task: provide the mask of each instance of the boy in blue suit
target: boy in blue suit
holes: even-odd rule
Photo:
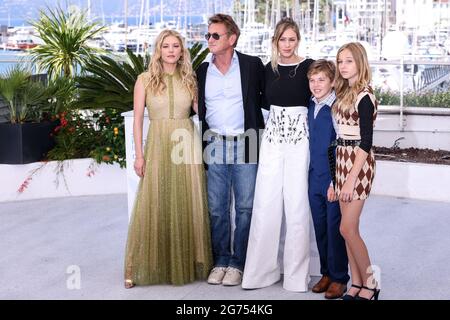
[[[332,116],[332,106],[336,98],[333,88],[336,69],[333,62],[321,59],[314,62],[309,68],[308,75],[310,89],[313,95],[310,101],[308,113],[308,119],[310,138],[309,188],[308,193],[320,260],[322,278],[311,290],[316,293],[325,292],[325,299],[335,299],[340,297],[346,292],[348,279],[348,259],[344,240],[339,231],[341,216],[339,205],[334,190],[328,157],[328,147],[336,138],[336,125]]]

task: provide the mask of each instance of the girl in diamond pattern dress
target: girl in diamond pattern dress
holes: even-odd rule
[[[372,267],[366,246],[359,233],[359,221],[365,200],[369,196],[375,172],[375,161],[372,148],[373,128],[377,113],[377,105],[375,97],[369,84],[371,80],[371,73],[365,49],[361,44],[355,42],[346,44],[339,49],[337,55],[337,61],[338,71],[336,81],[336,88],[337,102],[334,106],[334,115],[338,125],[339,137],[336,152],[336,193],[339,199],[342,217],[340,231],[345,240],[351,272],[352,286],[343,299],[347,300],[352,299],[378,299],[379,290],[376,269]]]

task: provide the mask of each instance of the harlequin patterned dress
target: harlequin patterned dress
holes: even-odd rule
[[[173,75],[165,74],[166,89],[158,96],[153,95],[149,88],[149,74],[145,72],[138,77],[144,82],[146,93],[146,103],[150,120],[150,124],[144,153],[146,169],[144,177],[140,181],[129,228],[125,260],[125,277],[137,285],[164,284],[180,285],[206,278],[212,265],[212,256],[204,171],[202,161],[201,141],[192,121],[189,117],[192,100],[187,89],[182,85],[180,77],[176,73]],[[181,152],[180,145],[185,147]]]
[[[357,107],[364,96],[368,95],[374,105],[374,109],[373,120],[375,121],[377,114],[377,102],[372,90],[366,87],[357,97],[355,105],[346,113],[339,109],[335,115],[339,133],[339,138],[347,140],[361,140],[359,122],[360,120]],[[356,152],[359,146],[342,146],[338,145],[336,151],[336,191],[338,197],[353,165],[356,157]],[[371,149],[363,166],[357,178],[353,195],[353,200],[360,200],[367,199],[370,193],[375,173],[375,161],[373,149]]]

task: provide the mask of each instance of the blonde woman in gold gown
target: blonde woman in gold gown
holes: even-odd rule
[[[167,284],[181,285],[206,278],[212,265],[212,256],[204,171],[202,163],[201,142],[190,116],[191,107],[196,99],[197,89],[189,53],[180,34],[172,30],[163,30],[157,38],[149,69],[138,77],[134,90],[134,121],[133,130],[136,156],[134,166],[136,174],[141,178],[129,227],[125,259],[125,287],[130,288],[136,285]],[[145,150],[142,149],[142,133],[145,104],[147,106],[150,123]]]

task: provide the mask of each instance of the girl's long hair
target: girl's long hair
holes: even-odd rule
[[[357,99],[358,94],[367,87],[370,87],[371,77],[371,70],[369,66],[366,50],[359,42],[352,42],[344,45],[338,50],[336,58],[337,68],[335,83],[335,87],[337,99],[337,103],[335,105],[335,111],[339,109],[346,113],[349,113]],[[350,88],[348,80],[342,77],[339,71],[339,55],[345,50],[350,50],[356,65],[358,73],[358,77],[354,84]]]
[[[295,33],[299,42],[300,42],[300,33],[299,28],[296,22],[291,18],[283,18],[277,23],[272,40],[271,63],[272,69],[275,74],[279,74],[278,69],[278,62],[279,56],[278,43],[283,33],[288,29],[292,29]],[[297,45],[296,52],[298,48]]]
[[[196,100],[197,94],[197,84],[194,72],[192,66],[189,52],[186,47],[183,37],[177,31],[166,29],[159,34],[155,41],[155,48],[148,68],[149,74],[149,86],[152,93],[156,95],[161,93],[166,87],[164,80],[164,73],[163,64],[161,56],[161,52],[163,41],[169,36],[173,36],[177,38],[181,47],[181,55],[176,67],[176,71],[180,76],[182,84],[186,87],[190,94],[192,99]]]

